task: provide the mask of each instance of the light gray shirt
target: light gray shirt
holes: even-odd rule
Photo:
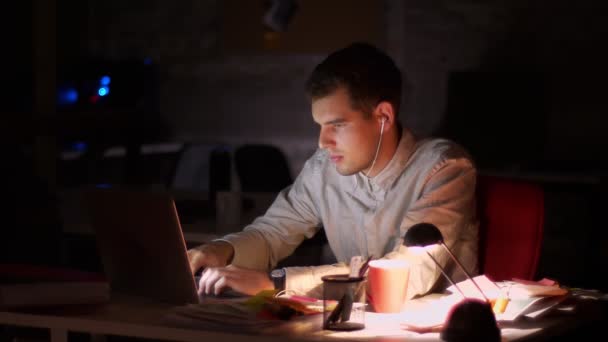
[[[286,268],[286,290],[299,294],[320,297],[322,293],[322,275],[348,272],[348,264],[353,256],[393,258],[403,258],[409,260],[411,264],[407,297],[425,294],[434,288],[445,286],[444,280],[438,281],[441,272],[426,254],[412,253],[402,243],[405,232],[413,225],[420,222],[434,223],[442,232],[445,242],[472,275],[477,273],[478,226],[475,211],[475,194],[476,170],[466,152],[457,145],[445,139],[429,139],[418,141],[405,128],[395,154],[387,166],[376,177],[368,178],[360,173],[348,176],[340,175],[324,150],[319,150],[309,159],[292,185],[281,192],[264,216],[258,218],[241,232],[225,236],[222,240],[231,243],[235,251],[232,265],[266,271],[274,268],[279,261],[290,255],[303,240],[311,237],[320,229],[324,229],[330,246],[338,262],[332,265]],[[430,250],[456,282],[465,278],[464,274],[457,269],[443,250],[436,248]]]

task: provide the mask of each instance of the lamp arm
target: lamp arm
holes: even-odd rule
[[[439,268],[441,272],[444,276],[460,293],[463,297],[464,298],[466,298],[466,296],[463,292],[458,286],[445,271],[441,265],[439,263],[432,255],[432,254],[425,250],[427,254],[434,262]]]
[[[490,301],[483,291],[481,289],[477,283],[472,277],[469,273],[458,260],[456,257],[442,240],[440,243],[443,247],[448,253],[453,261],[458,265],[460,269],[464,272],[468,279],[470,279],[475,286],[482,295],[485,300],[485,301],[489,303]]]

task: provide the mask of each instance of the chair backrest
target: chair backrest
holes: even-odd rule
[[[277,147],[271,145],[261,144],[249,144],[238,147],[235,152],[235,168],[241,184],[241,190],[245,192],[279,192],[293,182],[286,157],[282,151]]]
[[[542,243],[544,220],[544,192],[541,185],[526,181],[488,176],[479,176],[477,191],[478,210],[480,221],[480,237],[479,242],[480,272],[492,279],[497,281],[515,278],[531,280],[535,277]]]
[[[229,191],[231,186],[230,182],[231,174],[231,152],[229,147],[225,145],[217,143],[192,143],[185,146],[177,163],[172,181],[170,185],[171,189],[214,193],[217,191]]]

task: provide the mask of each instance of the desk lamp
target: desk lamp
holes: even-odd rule
[[[445,249],[452,259],[472,282],[482,295],[486,302],[490,302],[484,293],[475,281],[444,242],[442,234],[436,226],[430,223],[423,222],[416,224],[409,228],[405,235],[403,244],[408,247],[424,247],[439,244]],[[438,261],[430,254],[428,250],[424,249],[427,254],[439,268],[448,281],[466,298],[466,296],[463,292],[448,275]]]

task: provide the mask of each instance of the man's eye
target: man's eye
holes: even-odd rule
[[[343,123],[335,123],[334,126],[336,128],[340,128],[345,126],[345,124]]]

